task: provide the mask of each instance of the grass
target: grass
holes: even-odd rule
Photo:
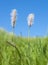
[[[43,37],[44,38],[36,37],[36,38],[31,38],[29,39],[29,43],[27,38],[20,37],[19,36],[18,37],[14,35],[6,32],[4,30],[0,30],[0,65],[47,65],[48,62],[48,37]],[[15,44],[16,47],[17,47],[17,49],[16,48],[7,43],[7,41],[12,41],[14,45]],[[19,53],[18,52],[17,49],[19,50]],[[20,53],[20,56],[19,56],[19,53]],[[20,57],[20,56],[22,56]]]

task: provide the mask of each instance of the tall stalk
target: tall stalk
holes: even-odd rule
[[[14,29],[14,27],[12,27],[12,41],[13,41]]]
[[[28,26],[28,41],[29,43],[30,33],[30,26]]]
[[[12,32],[14,36],[14,31],[16,20],[16,13],[17,15],[16,9],[13,9],[11,13],[11,19],[12,31]],[[12,42],[13,40],[13,35],[12,37]]]

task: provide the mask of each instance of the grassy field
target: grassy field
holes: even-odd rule
[[[44,38],[36,37],[36,38],[31,38],[29,39],[29,42],[27,38],[20,37],[19,36],[18,37],[10,33],[8,33],[3,30],[0,30],[0,65],[47,65],[48,62],[48,37],[43,37]],[[10,43],[13,43],[13,45],[11,45]],[[9,43],[7,41],[11,42]],[[14,45],[14,46],[13,46]]]

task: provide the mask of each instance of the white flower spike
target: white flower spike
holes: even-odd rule
[[[16,16],[17,14],[16,9],[13,9],[10,15],[11,15],[11,24],[14,29],[16,21]]]
[[[30,13],[32,14],[29,14],[27,19],[28,21],[28,26],[31,27],[33,23],[34,19],[34,14]]]

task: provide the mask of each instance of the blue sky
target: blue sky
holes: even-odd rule
[[[14,31],[14,32],[16,35],[20,35],[20,33],[21,31],[23,36],[27,36],[28,35],[28,31],[27,18],[28,14],[33,13],[34,13],[35,17],[34,19],[34,23],[30,29],[30,36],[46,36],[48,33],[48,0],[0,0],[0,28],[2,28],[8,31],[8,32],[12,32],[11,19],[10,20],[11,16],[10,18],[10,13],[12,9],[16,9],[17,11],[17,18],[16,25]]]

